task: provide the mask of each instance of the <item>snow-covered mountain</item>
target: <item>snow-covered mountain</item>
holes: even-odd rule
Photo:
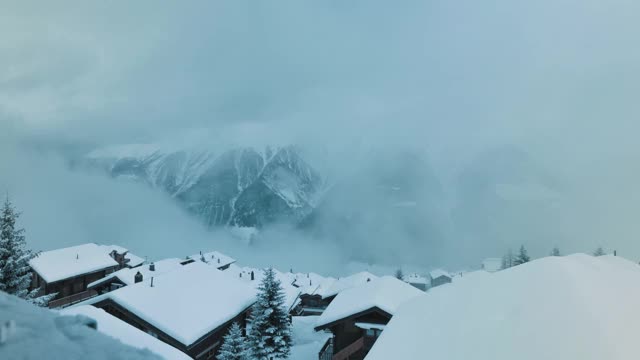
[[[316,199],[323,189],[324,183],[320,174],[303,158],[300,150],[295,145],[276,148],[266,147],[260,150],[250,147],[237,147],[222,151],[192,148],[170,149],[156,145],[137,144],[106,147],[92,151],[75,164],[85,167],[102,169],[112,177],[145,183],[152,187],[162,189],[209,226],[231,225],[243,227],[260,227],[266,224],[280,221],[296,223],[308,215],[313,209]]]

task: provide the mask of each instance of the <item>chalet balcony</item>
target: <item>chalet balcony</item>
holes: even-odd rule
[[[48,306],[52,309],[55,308],[63,308],[88,299],[96,296],[99,294],[94,290],[88,290],[83,292],[68,296],[63,298],[50,301]]]
[[[334,354],[333,339],[328,339],[327,341],[319,353],[319,360],[339,360],[362,359],[371,348],[375,342],[376,339],[371,337],[363,336],[358,339],[346,347]]]

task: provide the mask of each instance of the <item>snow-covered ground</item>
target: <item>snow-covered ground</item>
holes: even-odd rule
[[[59,312],[64,315],[83,315],[96,321],[98,331],[104,334],[120,341],[124,344],[141,349],[147,349],[167,360],[191,360],[189,356],[177,349],[138,329],[107,313],[103,309],[99,309],[89,305],[85,305],[66,309]]]
[[[61,316],[52,311],[36,307],[24,301],[0,292],[0,360],[39,360],[43,359],[60,360],[114,360],[118,359],[137,360],[162,360],[159,356],[150,351],[130,347],[87,326],[92,320],[83,316]]]
[[[317,316],[308,316],[306,317],[293,317],[292,327],[293,343],[289,360],[313,360],[318,358],[318,354],[324,344],[332,335],[326,332],[315,332],[314,327],[318,318]]]
[[[431,289],[423,296],[416,298],[400,307],[368,355],[366,360],[411,359],[427,358],[457,360],[479,359],[506,360],[574,359],[587,360],[624,360],[637,358],[640,351],[638,336],[640,330],[640,265],[622,258],[610,256],[594,257],[582,253],[565,257],[548,257],[495,273],[479,271],[466,274],[453,283]]]

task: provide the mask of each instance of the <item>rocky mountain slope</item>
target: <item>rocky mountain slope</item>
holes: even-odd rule
[[[307,216],[314,207],[316,199],[323,189],[324,183],[321,175],[303,159],[299,150],[293,146],[257,150],[253,148],[235,148],[220,152],[210,150],[178,149],[168,150],[152,144],[107,147],[92,151],[79,162],[80,166],[87,168],[98,168],[105,171],[112,177],[140,182],[167,192],[188,210],[209,226],[233,225],[243,227],[260,227],[268,223],[280,222],[296,222]]]

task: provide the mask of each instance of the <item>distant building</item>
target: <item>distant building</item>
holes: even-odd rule
[[[33,274],[31,289],[41,288],[44,294],[58,294],[54,300],[50,301],[49,307],[53,308],[66,306],[78,302],[96,295],[95,291],[87,291],[87,285],[106,276],[122,266],[117,260],[122,254],[111,248],[111,255],[104,247],[91,243],[80,245],[66,248],[43,252],[29,262]]]
[[[418,275],[419,274],[412,274],[410,275],[405,277],[404,281],[418,289],[422,291],[426,291],[428,286],[429,281],[426,277]]]
[[[230,265],[235,263],[237,261],[235,259],[216,251],[211,251],[213,252],[195,254],[187,257],[186,263],[194,261],[200,261],[214,266],[220,270],[227,270],[230,266]]]
[[[315,285],[309,285],[300,295],[300,301],[294,310],[294,315],[302,316],[315,315],[320,315],[329,305],[339,293],[347,289],[362,285],[378,278],[378,277],[368,272],[364,271],[339,279],[327,278]],[[304,278],[299,282],[304,285]]]
[[[447,272],[443,270],[439,269],[430,272],[429,275],[430,287],[435,287],[446,284],[452,282],[452,276]]]
[[[183,260],[176,258],[169,258],[149,263],[146,265],[133,268],[127,268],[116,271],[103,278],[88,284],[87,287],[90,290],[94,290],[99,294],[104,294],[138,282],[145,282],[149,283],[151,278],[179,269],[186,265],[182,265]]]
[[[204,360],[215,359],[224,336],[232,323],[237,322],[245,329],[250,308],[256,300],[256,293],[254,289],[241,281],[211,266],[199,262],[195,262],[169,272],[144,280],[98,296],[83,303],[103,309],[110,314],[189,355],[193,359]]]
[[[329,339],[325,344],[319,354],[319,360],[334,360],[338,359],[363,360],[388,323],[399,306],[405,302],[423,294],[420,290],[394,277],[386,276],[356,287],[345,290],[339,293],[319,318],[315,331],[330,330],[333,334],[333,338]]]
[[[502,269],[502,259],[500,258],[488,258],[483,260],[481,265],[481,269],[486,271],[489,272],[496,272]]]

